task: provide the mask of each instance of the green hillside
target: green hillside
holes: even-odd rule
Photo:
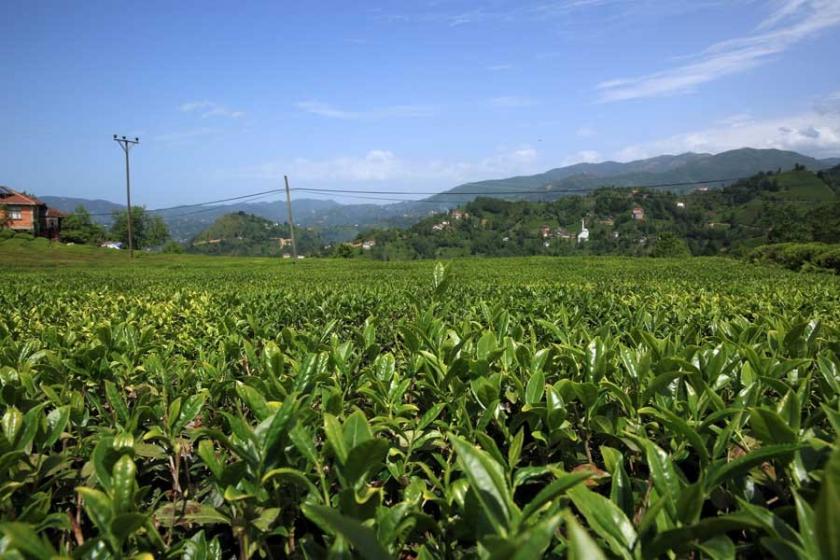
[[[464,184],[429,199],[438,202],[454,201],[462,203],[476,197],[471,195],[453,196],[458,193],[480,193],[487,196],[500,196],[533,200],[551,199],[577,192],[585,193],[604,186],[627,186],[669,183],[687,183],[717,179],[727,179],[716,186],[730,183],[733,179],[750,176],[761,171],[790,170],[797,166],[803,166],[809,169],[820,170],[829,167],[832,162],[817,159],[794,152],[770,149],[743,148],[715,154],[688,153],[677,155],[666,155],[624,163],[606,162],[591,164],[579,164],[551,170],[540,174]],[[689,184],[684,187],[675,187],[675,191],[690,190],[694,187]],[[511,192],[531,191],[518,196]]]
[[[289,224],[279,224],[258,216],[238,212],[223,215],[189,242],[188,247],[189,252],[213,255],[249,256],[274,256],[292,253]],[[311,254],[321,249],[321,240],[317,232],[309,228],[296,228],[295,232],[297,243],[298,253],[302,255]]]
[[[364,254],[383,259],[406,258],[440,258],[473,255],[488,256],[598,254],[649,255],[667,250],[698,255],[744,254],[756,246],[768,243],[819,241],[829,243],[840,243],[840,196],[828,182],[827,173],[816,174],[799,167],[792,171],[777,173],[761,173],[721,189],[698,188],[689,193],[677,193],[654,189],[603,188],[583,196],[564,197],[550,202],[508,201],[490,198],[479,198],[463,206],[462,211],[434,214],[405,231],[395,230],[372,231],[358,239],[375,241],[375,245]],[[589,232],[588,240],[577,243],[577,236],[581,231],[581,219]],[[643,220],[633,215],[634,207],[644,212]]]

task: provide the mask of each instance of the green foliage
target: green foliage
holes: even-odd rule
[[[171,240],[165,243],[161,249],[161,252],[167,254],[180,254],[184,252],[184,247],[179,243],[175,241]]]
[[[60,235],[63,242],[68,243],[91,244],[99,243],[105,239],[106,233],[103,227],[93,221],[91,216],[84,206],[80,205],[70,214],[63,219]]]
[[[166,225],[162,218],[158,215],[147,212],[142,206],[132,206],[131,213],[132,236],[135,249],[141,249],[159,246],[166,242],[169,238],[169,233]],[[128,212],[124,210],[120,212],[115,212],[113,216],[113,222],[110,229],[110,236],[114,239],[122,242],[127,245],[128,241]]]
[[[651,253],[652,257],[660,257],[677,258],[690,256],[691,253],[685,241],[672,233],[668,232],[659,235],[654,243]]]
[[[278,256],[284,253],[292,254],[289,224],[277,224],[264,218],[242,212],[221,215],[215,222],[192,239],[188,246],[190,252],[203,254],[245,256]],[[317,233],[307,228],[298,228],[295,231],[299,254],[313,254],[321,249],[321,241]]]
[[[756,248],[749,256],[750,261],[777,264],[793,270],[816,269],[829,270],[840,274],[840,246],[818,243],[790,243],[786,244],[768,245]]]
[[[803,169],[782,173],[761,173],[718,190],[688,190],[668,192],[662,190],[603,187],[581,196],[567,196],[548,201],[506,200],[495,198],[478,198],[463,206],[462,212],[435,213],[406,230],[392,229],[366,233],[363,238],[376,240],[375,248],[362,254],[378,259],[407,258],[450,258],[473,255],[490,256],[541,255],[563,256],[571,254],[681,256],[693,255],[744,254],[759,244],[815,241],[840,242],[840,215],[838,195],[827,182],[829,174],[816,175]],[[583,218],[589,231],[588,242],[576,242]],[[633,220],[632,209],[640,206],[645,212],[644,220]]]
[[[119,252],[102,250],[101,261],[23,267],[15,257],[0,272],[0,556],[7,558],[402,558],[527,559],[545,557],[594,558],[833,558],[839,555],[835,525],[840,490],[840,279],[723,259],[542,258],[383,263],[359,259],[289,261],[143,254],[130,265]]]

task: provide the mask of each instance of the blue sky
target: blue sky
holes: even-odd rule
[[[840,155],[840,0],[615,0],[320,2],[89,2],[0,2],[0,183],[35,193],[123,200],[122,153],[110,138],[113,133],[141,136],[141,145],[132,152],[134,199],[150,208],[232,196],[280,186],[285,173],[295,186],[437,191],[471,180],[538,172],[579,161],[624,160],[683,151],[718,151],[745,146],[791,149],[822,157]]]

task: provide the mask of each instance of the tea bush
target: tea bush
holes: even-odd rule
[[[0,271],[0,529],[2,558],[423,558],[631,558],[839,558],[836,520],[840,514],[840,281],[832,276],[794,273],[721,259],[510,259],[457,261],[449,267],[432,264],[148,257],[131,266],[90,264],[58,269],[7,267]]]

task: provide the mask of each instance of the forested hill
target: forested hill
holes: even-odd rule
[[[840,167],[814,173],[800,166],[794,171],[761,173],[719,190],[701,188],[682,194],[655,189],[602,188],[584,196],[566,197],[550,202],[508,201],[491,198],[479,198],[457,210],[433,215],[406,230],[393,229],[372,231],[359,236],[358,241],[366,240],[370,249],[356,253],[382,259],[407,258],[442,258],[469,255],[503,256],[510,255],[618,254],[639,255],[667,253],[705,255],[728,253],[741,254],[760,244],[793,241],[840,242]],[[582,219],[588,232],[588,239],[578,241]]]
[[[197,253],[242,256],[274,256],[292,253],[289,225],[276,223],[254,215],[238,212],[221,216],[209,227],[193,238],[188,245],[188,251]],[[309,228],[296,228],[295,233],[297,242],[298,252],[304,255],[321,251],[322,242],[317,232]]]

